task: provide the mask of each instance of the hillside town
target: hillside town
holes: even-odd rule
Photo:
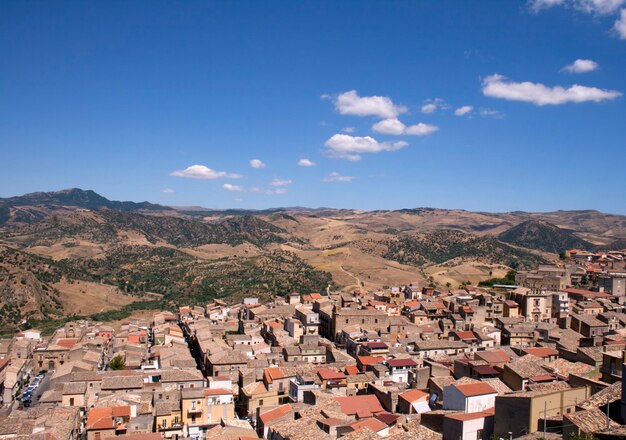
[[[92,440],[213,439],[227,440],[268,439],[277,440],[316,439],[440,439],[449,440],[566,438],[590,434],[600,440],[626,438],[626,387],[622,386],[626,353],[626,252],[592,253],[570,250],[561,266],[539,265],[536,270],[515,273],[515,285],[497,284],[485,288],[466,284],[449,289],[413,284],[370,291],[308,293],[296,292],[264,304],[252,296],[235,305],[220,300],[132,317],[112,324],[83,320],[68,322],[48,337],[33,327],[0,340],[0,439]]]

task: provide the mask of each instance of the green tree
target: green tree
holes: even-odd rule
[[[112,370],[123,370],[125,366],[125,360],[121,355],[117,355],[111,360],[109,364],[109,368]]]

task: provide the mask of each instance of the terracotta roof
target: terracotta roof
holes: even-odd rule
[[[344,373],[328,368],[321,368],[317,370],[317,373],[321,379],[326,380],[330,380],[345,379],[346,377]]]
[[[532,355],[543,358],[553,356],[558,356],[558,352],[555,350],[551,348],[547,347],[532,347],[523,349],[524,353]]]
[[[454,385],[465,397],[469,397],[497,393],[497,391],[490,385],[487,383],[482,382],[478,383],[474,383],[458,384]]]
[[[389,426],[395,423],[400,417],[400,415],[386,412],[384,413],[376,414],[375,417],[377,419]]]
[[[406,358],[402,359],[388,359],[387,364],[391,367],[395,368],[400,367],[413,367],[417,366],[417,363],[411,359]]]
[[[77,342],[77,340],[75,339],[60,339],[56,341],[56,345],[58,345],[67,348],[71,348],[75,346]]]
[[[530,377],[530,381],[531,380],[535,382],[540,382],[551,381],[555,379],[554,375],[546,374],[544,375],[538,375]]]
[[[264,371],[264,376],[265,378],[268,383],[272,383],[274,379],[280,379],[285,377],[285,376],[282,369],[278,367],[272,367],[270,368],[266,368]]]
[[[479,419],[492,416],[495,414],[495,408],[491,408],[487,410],[479,412],[469,413],[458,413],[446,415],[445,418],[461,421],[467,421]]]
[[[340,405],[342,412],[347,415],[357,415],[359,418],[370,417],[376,413],[385,412],[375,395],[356,395],[358,396],[339,397],[335,397],[335,399]]]
[[[590,298],[610,298],[613,296],[612,295],[602,292],[596,292],[583,289],[569,288],[568,288],[563,291],[569,294],[571,294],[578,295]]]
[[[416,389],[412,389],[401,394],[398,396],[410,403],[414,402],[419,400],[428,399],[429,394],[420,390]]]
[[[265,425],[279,419],[287,414],[291,412],[292,408],[290,404],[285,404],[269,411],[261,414],[259,417],[263,423]]]
[[[475,356],[489,363],[506,363],[510,361],[511,357],[505,352],[501,350],[492,350],[494,351],[475,352]]]
[[[357,356],[357,360],[360,364],[365,365],[374,365],[382,362],[385,360],[384,357],[380,356]]]
[[[473,368],[474,372],[479,375],[496,375],[500,373],[497,370],[490,366],[478,366]]]
[[[384,349],[388,348],[387,344],[386,344],[382,342],[369,342],[365,345],[369,348],[380,349]]]
[[[204,389],[204,394],[205,396],[216,395],[228,395],[232,394],[232,391],[227,389],[219,388],[215,388],[217,389]]]
[[[344,371],[346,375],[356,375],[360,373],[360,372],[358,369],[357,365],[346,365],[348,366],[344,367]]]
[[[461,339],[476,339],[476,338],[473,332],[471,331],[456,331],[455,334]]]
[[[565,420],[564,421],[568,421],[578,427],[583,433],[592,434],[596,432],[605,431],[607,426],[610,428],[618,428],[621,426],[613,421],[607,418],[603,411],[597,408],[593,408],[588,410],[580,411],[563,415]]]
[[[91,408],[88,414],[86,426],[88,430],[112,429],[115,428],[115,417],[130,417],[130,406],[117,406],[119,407],[99,408]]]
[[[367,428],[375,432],[378,432],[384,429],[388,428],[388,425],[379,420],[375,418],[367,418],[369,419],[359,420],[348,425],[355,431],[363,430]]]

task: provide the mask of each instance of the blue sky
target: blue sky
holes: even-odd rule
[[[295,206],[382,209],[425,206],[488,211],[587,209],[626,214],[625,180],[626,74],[626,0],[432,1],[301,1],[162,2],[156,1],[58,2],[0,1],[0,197],[74,187],[94,190],[111,199],[213,207],[257,208]]]

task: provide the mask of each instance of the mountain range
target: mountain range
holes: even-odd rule
[[[303,292],[357,288],[378,289],[386,286],[412,283],[455,287],[462,283],[476,283],[491,277],[502,276],[510,269],[524,269],[557,260],[559,253],[567,249],[622,249],[626,243],[626,217],[592,211],[576,211],[487,213],[429,208],[376,211],[324,208],[312,209],[299,207],[262,210],[216,210],[197,207],[169,207],[156,204],[112,201],[92,191],[74,189],[0,199],[0,327],[15,328],[25,319],[40,322],[73,314],[90,315],[132,309],[149,303],[165,307],[186,303],[203,303],[215,297],[233,301],[252,295],[267,299],[296,290]]]

